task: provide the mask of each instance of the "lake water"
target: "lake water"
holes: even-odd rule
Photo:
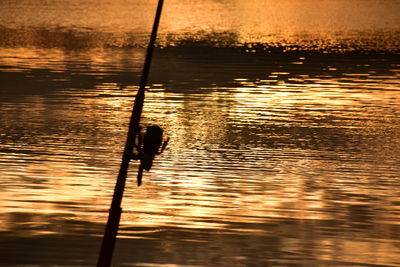
[[[400,2],[395,0],[277,1],[172,0],[165,2],[157,48],[154,55],[142,121],[143,126],[157,124],[163,127],[170,142],[165,152],[157,157],[151,172],[145,172],[143,186],[136,187],[136,163],[132,162],[122,205],[123,212],[112,266],[400,266]],[[141,73],[146,45],[157,1],[23,0],[2,0],[0,7],[0,266],[94,266],[97,259],[123,149],[130,114]]]

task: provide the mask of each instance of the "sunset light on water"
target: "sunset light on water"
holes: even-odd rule
[[[112,266],[400,266],[399,246],[400,160],[400,3],[394,0],[280,1],[166,0],[151,68],[141,123],[144,127],[156,124],[162,127],[170,141],[165,151],[156,157],[152,169],[144,174],[142,186],[136,186],[137,162],[132,160],[122,203],[123,210]],[[138,87],[157,1],[94,1],[88,0],[56,1],[9,0],[0,2],[0,186],[0,266],[95,266],[98,257],[126,137],[131,110]]]

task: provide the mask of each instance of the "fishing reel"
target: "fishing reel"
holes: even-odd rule
[[[144,136],[142,136],[140,130],[137,137],[137,142],[134,146],[136,153],[133,153],[132,158],[140,160],[140,164],[137,177],[137,183],[139,187],[141,185],[142,181],[143,170],[149,171],[152,167],[155,156],[161,154],[165,149],[170,139],[163,140],[163,132],[162,128],[156,125],[152,125],[147,127]]]

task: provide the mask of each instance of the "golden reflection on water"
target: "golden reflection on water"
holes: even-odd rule
[[[39,70],[51,70],[52,73],[63,73],[67,71],[76,71],[85,74],[94,75],[98,76],[102,72],[112,72],[114,68],[123,71],[129,69],[129,71],[141,71],[141,66],[133,66],[133,62],[141,61],[144,57],[144,51],[141,49],[131,49],[117,53],[110,49],[90,49],[87,53],[71,52],[67,53],[59,49],[38,49],[22,47],[18,48],[0,48],[0,61],[3,72],[17,72]],[[55,81],[61,81],[66,77],[61,77]]]
[[[271,74],[267,79],[233,78],[234,87],[201,88],[207,93],[171,92],[158,82],[148,91],[143,124],[161,123],[171,138],[170,148],[156,160],[154,169],[145,176],[145,184],[140,189],[135,186],[135,163],[130,174],[123,203],[124,211],[121,223],[120,238],[128,240],[156,239],[166,232],[165,228],[177,228],[189,231],[209,230],[227,231],[236,235],[270,236],[276,234],[277,220],[307,222],[295,229],[286,223],[280,223],[279,230],[287,251],[297,251],[308,238],[307,231],[313,232],[312,242],[326,249],[315,259],[331,261],[340,255],[340,261],[359,262],[369,262],[372,251],[377,255],[376,263],[393,263],[398,261],[391,238],[392,230],[386,225],[397,225],[397,215],[390,210],[399,197],[385,193],[392,186],[375,184],[370,179],[390,180],[398,171],[393,163],[376,165],[380,157],[386,162],[390,154],[396,163],[399,155],[386,143],[400,140],[395,117],[380,107],[398,105],[396,90],[370,90],[385,87],[387,80],[376,81],[368,86],[356,80],[347,84],[336,78],[307,78],[289,82],[279,78],[291,72],[284,71]],[[64,235],[82,232],[86,235],[101,236],[111,197],[127,120],[136,86],[123,87],[114,82],[102,82],[87,90],[60,90],[49,96],[38,96],[25,99],[29,104],[18,112],[28,124],[18,123],[19,127],[31,127],[35,131],[42,125],[63,131],[42,136],[36,134],[32,149],[24,154],[17,154],[18,146],[7,145],[16,152],[2,154],[2,182],[17,178],[21,183],[9,182],[0,198],[2,217],[2,232],[17,232],[21,236]],[[388,134],[378,130],[382,120],[391,124],[393,137],[374,143],[369,140],[368,149],[379,150],[376,160],[364,152],[358,156],[341,145],[357,146],[342,140],[332,144],[319,139],[327,138],[319,130],[331,127],[337,131],[342,128],[350,133],[384,137]],[[360,212],[360,218],[348,219],[346,207],[383,205],[370,217]],[[297,137],[294,131],[302,123],[313,129],[317,148],[307,149],[309,134],[307,129]],[[330,238],[323,231],[334,232],[336,220],[354,230],[346,230],[341,237]],[[91,231],[80,225],[68,226],[68,221],[97,223],[99,227]],[[368,238],[369,234],[377,231],[390,241]],[[352,224],[374,225],[373,230],[362,231]],[[17,221],[16,214],[35,214],[28,219]],[[208,241],[195,236],[189,237],[191,243]],[[364,202],[364,196],[374,196],[380,200]],[[396,76],[391,76],[391,87],[397,88]],[[327,145],[336,146],[336,151],[325,150]],[[327,120],[311,121],[319,116]],[[288,144],[284,143],[287,138],[294,138]],[[358,88],[355,93],[348,85]],[[395,168],[391,174],[387,166]],[[372,107],[364,109],[367,102]],[[352,114],[357,114],[357,119],[352,119]],[[268,223],[271,227],[260,226]],[[54,227],[58,222],[62,227]]]
[[[123,225],[149,225],[149,216],[152,225],[178,225],[182,227],[223,228],[224,223],[205,222],[203,218],[227,218],[231,221],[240,221],[245,215],[248,222],[257,222],[266,217],[273,218],[284,216],[300,219],[327,219],[331,216],[323,212],[325,205],[322,191],[317,191],[310,195],[304,194],[302,187],[304,180],[295,173],[301,173],[306,165],[313,169],[314,159],[298,158],[296,164],[292,164],[290,172],[283,175],[276,175],[275,179],[291,180],[290,184],[278,185],[272,181],[263,189],[265,194],[246,194],[247,190],[257,190],[263,174],[250,175],[255,181],[230,180],[230,184],[236,188],[233,193],[221,194],[220,189],[226,190],[224,184],[218,185],[212,180],[237,176],[236,170],[228,171],[225,166],[225,158],[214,158],[211,165],[205,160],[218,149],[228,135],[227,120],[254,122],[278,120],[293,124],[301,110],[306,111],[308,117],[318,117],[331,110],[357,109],[358,105],[362,107],[365,101],[379,100],[381,106],[387,101],[394,105],[396,91],[385,91],[378,96],[372,91],[362,89],[356,94],[348,93],[334,80],[330,81],[324,80],[325,84],[331,84],[329,92],[315,87],[315,81],[311,84],[304,83],[294,86],[282,84],[264,87],[262,82],[257,84],[246,79],[235,79],[238,83],[247,87],[225,88],[209,93],[199,99],[194,96],[189,98],[166,92],[160,88],[149,92],[146,107],[152,115],[146,114],[146,123],[152,123],[150,117],[162,118],[172,139],[171,144],[172,150],[178,150],[181,155],[176,161],[172,155],[167,156],[172,163],[164,162],[161,157],[161,169],[152,171],[149,176],[151,182],[152,176],[158,176],[162,186],[168,184],[174,188],[174,192],[183,192],[183,197],[166,194],[163,189],[150,182],[143,191],[145,198],[141,201],[130,197],[137,193],[131,182],[123,205],[127,207]],[[17,172],[30,179],[45,180],[38,184],[33,192],[31,187],[23,187],[5,192],[2,197],[3,211],[28,212],[34,210],[41,213],[66,212],[53,204],[62,202],[87,203],[104,208],[108,206],[109,198],[103,198],[111,193],[112,181],[107,182],[109,189],[101,193],[102,197],[95,200],[90,195],[104,190],[104,173],[98,173],[98,168],[67,161],[62,157],[51,159],[48,155],[64,155],[68,149],[76,156],[73,143],[69,146],[47,148],[46,156],[37,158],[30,163],[18,162],[19,168]],[[115,126],[119,128],[126,123],[127,114],[121,114],[129,111],[131,99],[112,95],[119,88],[114,82],[96,85],[92,93],[86,93],[84,98],[76,99],[74,105],[81,107],[93,107],[85,117],[91,117],[96,110],[102,110],[110,120],[102,122],[108,132]],[[267,151],[256,151],[258,168],[263,168],[269,158],[276,157],[277,150]],[[74,214],[84,220],[101,223],[104,219],[104,215],[74,211]],[[74,110],[61,108],[57,115],[68,121],[76,121],[78,117],[82,116],[81,112],[74,115]],[[14,199],[22,199],[30,205],[9,208]],[[2,173],[11,176],[16,171],[15,165],[9,170],[3,168]],[[29,111],[31,116],[40,117],[31,112],[37,109],[41,111],[43,107],[35,108],[31,101]],[[186,147],[191,144],[190,140],[206,149]],[[183,157],[187,161],[183,163],[191,168],[186,169],[178,159]],[[207,200],[208,190],[214,191],[212,198]],[[6,161],[14,162],[13,155],[8,155]],[[277,164],[276,169],[281,172],[284,166]],[[357,114],[361,116],[369,116],[360,110]],[[199,189],[205,190],[206,195],[199,194]],[[90,155],[78,154],[81,159]],[[109,146],[114,144],[105,142],[101,145]],[[251,171],[244,166],[243,173]],[[174,169],[182,169],[178,175]],[[278,152],[285,155],[285,149]],[[249,153],[245,147],[242,152]],[[153,215],[149,215],[148,211],[152,211]],[[361,194],[369,195],[367,191]]]
[[[323,1],[314,0],[304,1],[285,0],[281,1],[265,0],[249,1],[239,0],[231,1],[195,0],[185,1],[173,0],[166,3],[161,21],[159,43],[164,46],[177,45],[181,43],[196,41],[225,46],[249,45],[249,51],[253,51],[252,44],[271,46],[285,46],[300,45],[304,49],[328,49],[333,47],[339,51],[348,51],[366,48],[381,50],[398,50],[398,42],[400,20],[397,12],[400,8],[398,1],[351,0]],[[0,18],[0,30],[3,34],[0,38],[0,44],[13,47],[20,46],[36,46],[50,48],[56,47],[69,49],[113,47],[144,47],[147,43],[147,34],[150,30],[155,8],[156,1],[96,1],[82,0],[66,1],[50,1],[41,5],[32,0],[26,0],[21,2],[7,1],[0,3],[0,8],[3,12]]]
[[[400,66],[394,57],[371,53],[377,47],[389,53],[398,43],[398,26],[398,1],[311,1],[168,1],[162,21],[160,43],[168,48],[156,50],[142,124],[160,124],[171,139],[167,152],[156,158],[153,170],[145,174],[143,187],[135,187],[136,164],[132,163],[124,199],[118,253],[125,250],[128,259],[119,265],[143,262],[176,264],[180,262],[199,265],[268,264],[282,265],[367,264],[398,265],[399,187],[396,179],[399,174],[399,107]],[[57,1],[42,6],[26,0],[26,5],[9,2],[11,11],[0,16],[0,30],[6,33],[0,49],[1,86],[0,105],[1,142],[0,159],[0,181],[3,191],[0,197],[0,229],[10,249],[33,259],[34,252],[18,250],[26,240],[38,241],[43,236],[61,239],[62,244],[72,235],[83,241],[95,236],[92,247],[98,246],[106,220],[119,164],[129,116],[144,56],[141,43],[150,27],[154,2],[80,1],[67,2]],[[322,41],[321,47],[342,43],[344,38],[357,48],[368,46],[370,55],[348,54],[277,53],[260,53],[251,43],[311,46]],[[193,41],[243,46],[252,54],[223,49],[198,51],[190,45]],[[84,262],[88,256],[81,252],[73,254]],[[191,262],[186,261],[193,248],[197,253]],[[21,36],[28,38],[22,44],[11,37]],[[154,250],[170,255],[156,258]],[[0,251],[13,264],[18,260]],[[53,245],[46,240],[41,246],[45,248]],[[63,251],[69,245],[60,245],[58,250]]]

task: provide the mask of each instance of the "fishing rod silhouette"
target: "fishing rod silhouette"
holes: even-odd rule
[[[126,142],[118,175],[111,204],[98,259],[97,267],[109,267],[111,263],[120,221],[122,211],[121,204],[130,162],[133,159],[140,161],[137,179],[137,184],[140,185],[142,181],[143,170],[149,170],[152,166],[155,156],[163,152],[169,140],[162,141],[163,130],[158,126],[149,126],[143,138],[141,136],[140,120],[143,108],[146,86],[151,64],[151,60],[153,52],[163,4],[163,0],[159,0],[157,6],[155,18],[147,50],[142,74],[138,91],[135,98],[129,124]]]

